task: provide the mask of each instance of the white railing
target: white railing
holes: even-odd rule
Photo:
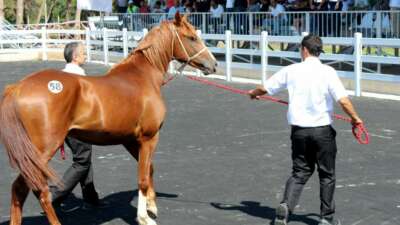
[[[38,39],[28,39],[8,40],[0,39],[0,45],[7,43],[21,45],[29,43],[35,47],[29,48],[6,48],[0,49],[0,54],[9,53],[42,52],[42,60],[47,60],[47,53],[55,51],[59,52],[63,51],[64,45],[69,42],[78,40],[85,43],[87,52],[87,61],[100,62],[105,64],[116,63],[128,55],[128,52],[136,47],[138,42],[147,32],[146,28],[140,32],[127,31],[126,29],[119,31],[104,29],[100,31],[82,30],[48,30],[44,28],[40,30],[18,31],[0,31],[0,38],[2,33],[8,34],[29,35],[34,35]],[[200,34],[205,41],[220,41],[224,42],[224,47],[209,47],[210,51],[214,53],[219,61],[219,65],[225,67],[225,79],[228,81],[236,80],[231,70],[238,68],[258,70],[261,75],[258,79],[263,83],[267,78],[267,72],[274,72],[283,67],[280,65],[273,65],[269,63],[272,58],[285,60],[291,62],[300,61],[300,55],[296,47],[292,51],[278,50],[271,50],[269,46],[273,43],[283,43],[296,45],[300,43],[302,36],[270,36],[265,31],[260,35],[233,35],[230,31],[226,31],[225,34]],[[363,53],[363,49],[373,46],[378,49],[389,47],[396,49],[400,48],[400,43],[398,39],[380,38],[363,38],[361,33],[356,33],[354,37],[338,38],[323,38],[324,45],[335,45],[348,46],[354,49],[353,53],[347,54],[340,53],[338,54],[331,53],[321,54],[320,58],[327,64],[344,63],[342,64],[351,65],[351,70],[338,70],[339,76],[354,80],[354,85],[355,95],[360,96],[362,92],[361,80],[370,80],[400,83],[400,70],[395,74],[385,74],[373,72],[369,69],[364,67],[365,64],[393,65],[400,69],[400,57],[393,56],[373,55],[367,55]],[[233,47],[233,42],[245,41],[253,43],[254,49],[242,49]],[[246,63],[234,61],[238,55],[252,58],[259,58],[251,63]]]
[[[34,39],[37,37],[25,35],[19,35],[18,33],[2,32],[3,31],[13,31],[17,30],[16,26],[10,23],[6,20],[2,19],[0,19],[0,39],[7,40],[30,39]],[[3,42],[5,43],[0,45],[0,48],[4,48],[5,47],[4,44],[8,44],[10,47],[15,48],[20,48],[20,47],[18,44],[10,43]]]
[[[323,37],[353,37],[356,32],[362,33],[363,37],[378,38],[400,38],[400,20],[392,19],[395,17],[400,18],[400,11],[317,11],[295,12],[288,11],[275,16],[268,12],[246,12],[224,13],[219,17],[214,17],[209,13],[190,13],[188,17],[192,24],[204,33],[223,34],[226,30],[230,30],[235,34],[261,34],[262,31],[268,31],[269,35],[284,36],[289,36],[298,35],[304,32],[313,33]],[[89,17],[89,26],[101,28],[118,29],[126,28],[132,31],[140,31],[144,28],[150,29],[164,20],[173,19],[168,13],[148,13],[144,14],[137,13],[133,14],[113,14],[109,16],[93,17]]]

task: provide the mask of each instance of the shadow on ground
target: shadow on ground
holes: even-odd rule
[[[133,191],[127,191],[114,193],[105,197],[104,200],[110,203],[104,208],[83,207],[83,200],[72,194],[64,201],[65,205],[69,206],[70,210],[63,210],[59,208],[56,209],[59,220],[64,225],[74,225],[78,224],[83,225],[91,225],[104,224],[110,221],[118,219],[123,221],[127,224],[132,225],[137,225],[136,218],[137,207],[132,206],[131,201],[137,197],[137,190]],[[37,216],[23,217],[23,225],[49,224],[45,215]],[[179,195],[164,193],[157,193],[157,198],[177,198]],[[0,223],[0,225],[8,225],[9,221]]]
[[[273,223],[275,216],[275,209],[268,206],[263,206],[259,203],[261,202],[249,201],[243,201],[238,205],[227,204],[219,203],[211,203],[211,205],[217,209],[222,210],[232,210],[239,211],[245,214],[247,214],[254,217],[257,217],[270,220],[270,224],[273,225]],[[294,214],[290,216],[290,221],[294,221],[301,222],[308,225],[317,225],[319,221],[311,217],[318,217],[318,215],[316,214],[310,214],[300,215]]]

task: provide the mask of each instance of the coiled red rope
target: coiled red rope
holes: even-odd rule
[[[65,152],[64,143],[60,146],[59,150],[60,148],[61,159],[64,160],[66,159]]]
[[[233,93],[244,95],[248,96],[248,91],[243,90],[231,87],[231,86],[224,85],[194,76],[184,76],[187,78],[194,81],[202,83],[207,85],[212,86],[229,91]],[[355,125],[352,126],[352,132],[354,136],[360,144],[369,144],[369,135],[367,130],[363,123]],[[259,96],[260,99],[266,100],[278,103],[284,105],[288,105],[288,102],[280,99],[275,98],[270,96],[264,96]],[[335,119],[342,120],[351,123],[351,119],[342,115],[336,114],[333,115]],[[165,82],[165,84],[171,81],[174,77],[170,78],[168,78],[168,82]]]

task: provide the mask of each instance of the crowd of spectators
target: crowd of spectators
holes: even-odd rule
[[[207,12],[211,14],[207,19],[207,29],[213,29],[214,32],[220,32],[219,24],[222,22],[222,16],[224,12],[270,12],[272,19],[259,18],[253,19],[253,24],[265,27],[281,27],[279,23],[284,23],[288,21],[287,15],[282,14],[286,11],[290,12],[311,11],[319,12],[325,11],[340,12],[354,10],[400,10],[400,0],[117,0],[118,13],[166,13],[168,18],[172,18],[176,12],[187,13],[199,12],[202,13]],[[321,15],[323,13],[314,13],[312,20],[313,24],[322,24],[317,26],[316,31],[320,35],[325,36],[341,30],[342,18],[337,13],[333,13],[329,16]],[[233,28],[235,33],[247,34],[248,28],[243,25],[248,24],[249,20],[248,15],[244,14],[228,14],[225,20],[224,28]],[[290,26],[293,32],[300,32],[300,27],[304,25],[304,19],[293,13],[290,19]],[[400,13],[391,13],[390,18],[392,26],[391,29],[393,33],[399,35],[400,31]],[[201,21],[197,21],[195,25],[200,25]],[[279,33],[279,30],[272,30],[272,32]],[[360,20],[363,18],[356,18]]]

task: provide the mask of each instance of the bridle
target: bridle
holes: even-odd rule
[[[184,69],[190,62],[196,58],[205,51],[209,50],[207,48],[204,44],[204,47],[198,52],[192,56],[189,55],[176,29],[174,25],[172,25],[171,31],[173,36],[172,45],[172,58],[174,54],[174,50],[175,36],[177,37],[179,43],[185,54],[187,59],[186,62],[181,65],[178,69],[180,75],[182,75],[182,73]],[[208,52],[212,58],[213,57],[211,53],[208,51]]]

